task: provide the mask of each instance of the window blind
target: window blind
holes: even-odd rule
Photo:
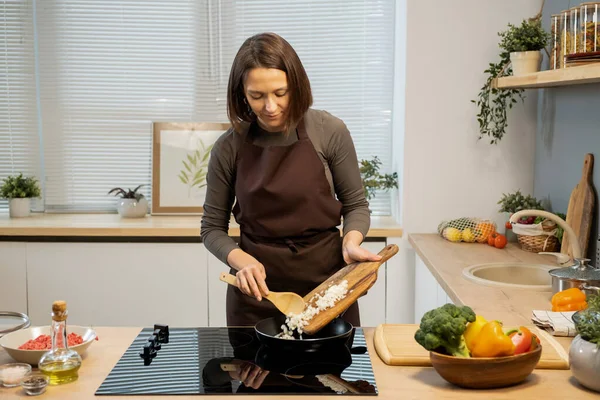
[[[0,2],[0,181],[11,175],[22,173],[27,176],[34,176],[40,178],[38,123],[36,96],[35,65],[33,14],[32,1],[20,0],[5,0]],[[8,210],[8,201],[0,198],[0,210]]]
[[[45,208],[50,211],[102,211],[114,209],[114,198],[106,194],[113,187],[133,187],[146,183],[142,191],[150,199],[152,130],[151,121],[177,121],[226,122],[226,92],[228,76],[235,53],[246,38],[258,32],[273,31],[286,38],[297,51],[308,73],[313,91],[315,108],[324,109],[344,120],[352,134],[359,159],[369,159],[376,154],[383,162],[383,172],[388,172],[391,161],[391,123],[393,60],[394,2],[390,0],[371,1],[263,0],[143,0],[139,1],[32,0],[36,8],[40,117],[45,179]],[[390,214],[390,194],[381,192],[370,203],[374,215]],[[34,71],[34,59],[24,62],[19,71]],[[0,170],[14,168],[14,163],[4,161],[0,160]],[[30,18],[18,26],[22,29],[33,24]],[[35,99],[29,99],[27,105],[35,104]],[[37,115],[28,120],[37,123]]]
[[[185,0],[153,1],[103,1],[46,0],[38,2],[39,50],[40,95],[41,99],[47,191],[45,201],[47,210],[114,210],[114,198],[106,193],[113,187],[133,187],[146,183],[142,191],[150,200],[152,129],[152,121],[222,121],[226,116],[215,104],[216,92],[213,85],[208,15],[201,2]]]

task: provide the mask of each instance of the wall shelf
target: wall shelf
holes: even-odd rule
[[[564,86],[596,83],[600,83],[600,64],[593,64],[584,66],[572,67],[555,70],[548,70],[520,76],[514,76],[499,78],[494,84],[495,87],[501,89],[514,89],[537,88]]]

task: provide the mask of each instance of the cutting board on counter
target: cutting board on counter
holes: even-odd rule
[[[582,252],[582,256],[586,257],[593,219],[593,215],[595,204],[595,197],[592,180],[592,175],[594,159],[592,154],[586,154],[584,160],[581,179],[572,191],[568,206],[567,213],[566,222],[574,231],[577,236]],[[572,250],[569,241],[568,235],[564,233],[561,248],[561,253],[566,254],[573,258]]]
[[[394,244],[390,244],[385,247],[377,254],[381,256],[380,261],[372,262],[358,262],[350,264],[341,269],[325,281],[304,297],[305,304],[314,304],[315,300],[314,298],[315,294],[323,294],[331,285],[337,285],[346,280],[348,284],[348,291],[345,297],[341,298],[334,306],[323,311],[314,316],[302,330],[308,334],[314,334],[352,305],[361,296],[373,286],[377,279],[377,272],[380,266],[392,257],[399,251],[398,246]]]
[[[383,324],[376,327],[374,335],[374,346],[380,358],[388,365],[401,366],[418,366],[427,367],[431,366],[429,352],[417,343],[414,339],[414,335],[419,327],[417,324]],[[568,353],[564,349],[550,334],[533,326],[528,326],[540,339],[542,347],[542,354],[536,369],[569,369]]]

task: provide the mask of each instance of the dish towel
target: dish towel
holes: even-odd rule
[[[575,312],[555,312],[539,310],[534,310],[533,312],[532,321],[538,326],[546,330],[554,336],[573,337],[577,335],[577,333],[572,317]]]

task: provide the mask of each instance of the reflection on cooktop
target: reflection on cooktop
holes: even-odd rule
[[[119,395],[232,394],[258,394],[273,395],[282,394],[347,395],[377,395],[377,388],[362,328],[355,328],[351,347],[343,345],[317,353],[283,353],[274,351],[260,343],[253,328],[171,328],[166,343],[162,343],[159,350],[154,352],[151,359],[143,360],[143,349],[153,335],[153,329],[145,328],[136,338],[98,389],[95,395]]]

